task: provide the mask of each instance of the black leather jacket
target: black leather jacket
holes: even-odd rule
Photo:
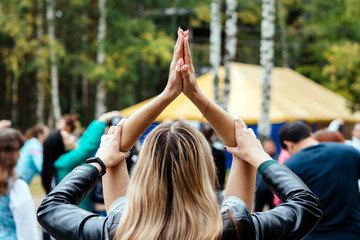
[[[266,169],[263,175],[264,181],[269,187],[280,199],[283,203],[272,210],[251,214],[243,201],[235,197],[230,197],[226,198],[221,210],[223,215],[224,231],[221,239],[278,239],[301,239],[308,234],[320,219],[322,212],[317,198],[300,179],[285,166],[278,164],[273,164]],[[91,190],[96,183],[98,172],[86,165],[75,168],[43,201],[38,210],[38,220],[44,229],[57,239],[85,239],[89,240],[108,239],[113,239],[114,234],[118,225],[123,209],[122,205],[109,213],[108,217],[103,217],[85,210],[81,209],[77,206],[80,202]]]

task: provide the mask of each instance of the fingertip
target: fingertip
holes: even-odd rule
[[[108,134],[113,134],[115,131],[115,126],[111,126],[108,131]]]
[[[188,70],[188,66],[187,65],[183,65],[181,69],[182,69],[183,72],[186,72]]]
[[[124,119],[123,117],[117,125],[118,126],[122,126],[124,123],[126,119],[126,117],[124,117]]]

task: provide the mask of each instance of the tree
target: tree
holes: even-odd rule
[[[220,10],[220,0],[212,0],[211,4],[211,8],[210,37],[210,63],[212,71],[212,73],[214,81],[214,94],[215,102],[219,104],[220,103],[219,94],[219,77],[218,75],[221,62],[221,33]]]
[[[44,114],[44,69],[45,65],[43,59],[43,13],[42,15],[43,9],[43,0],[36,0],[36,38],[38,42],[38,46],[37,57],[38,61],[37,68],[36,82],[37,92],[37,101],[36,110],[37,122],[43,123],[45,121]]]
[[[237,0],[227,0],[226,3],[227,8],[226,11],[226,15],[227,17],[225,25],[225,35],[226,33],[225,42],[225,50],[226,48],[225,57],[225,74],[224,91],[223,98],[221,102],[222,109],[227,109],[228,101],[228,97],[230,89],[230,73],[231,63],[234,59],[236,55],[236,50],[237,40],[236,36],[237,30]]]
[[[261,60],[262,72],[262,101],[260,118],[258,124],[258,132],[260,139],[263,139],[269,137],[271,132],[271,125],[269,115],[270,106],[271,78],[271,71],[273,66],[274,46],[273,38],[275,31],[274,21],[275,19],[275,0],[263,0],[262,12],[263,16],[263,20],[261,26],[261,46],[260,50],[261,54],[260,56]]]
[[[51,95],[53,114],[54,117],[56,122],[60,120],[61,116],[61,111],[59,99],[59,88],[58,71],[56,51],[56,47],[55,26],[55,0],[46,0],[47,4],[47,9],[46,14],[48,27],[48,31],[50,52],[50,58],[51,86]]]
[[[106,0],[98,0],[99,20],[98,26],[97,41],[97,51],[96,62],[99,68],[103,68],[103,67],[105,60],[106,54],[105,56],[104,46],[106,30]],[[105,80],[102,78],[98,80],[98,82],[96,96],[96,111],[95,115],[98,116],[105,112],[106,110],[106,105],[105,103],[106,99],[105,84]]]

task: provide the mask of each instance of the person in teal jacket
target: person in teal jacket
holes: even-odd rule
[[[120,116],[120,111],[112,111],[102,115],[96,120],[92,121],[78,141],[72,134],[62,130],[58,130],[50,134],[44,143],[44,160],[42,178],[42,183],[46,192],[49,193],[56,185],[60,183],[62,179],[76,167],[84,163],[85,160],[93,155],[99,146],[101,138],[105,130],[107,122],[111,120],[112,118]],[[91,206],[91,196],[89,195],[81,202],[80,207],[89,210]]]

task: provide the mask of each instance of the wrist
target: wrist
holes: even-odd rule
[[[199,97],[201,93],[202,94],[201,90],[200,90],[197,85],[195,88],[190,91],[187,91],[183,93],[192,101],[196,101]]]
[[[98,169],[100,174],[99,175],[99,176],[103,176],[106,172],[106,166],[102,160],[98,157],[91,157],[93,158],[88,158],[85,162],[85,163],[90,164],[94,166]]]
[[[171,102],[181,93],[177,93],[174,91],[169,90],[171,89],[166,88],[165,89],[159,96],[161,98],[165,101],[167,102]]]
[[[257,172],[262,176],[265,170],[270,166],[274,164],[279,164],[278,161],[274,160],[271,159],[271,160],[264,161],[262,164],[261,163],[257,169]]]
[[[253,165],[257,170],[259,166],[265,162],[271,159],[272,159],[269,155],[264,152],[264,154],[258,155],[253,157],[253,161],[252,159],[251,163]]]
[[[100,175],[102,170],[100,164],[96,163],[97,162],[93,162],[91,163],[87,163],[90,165],[94,166],[98,171],[99,175]]]

